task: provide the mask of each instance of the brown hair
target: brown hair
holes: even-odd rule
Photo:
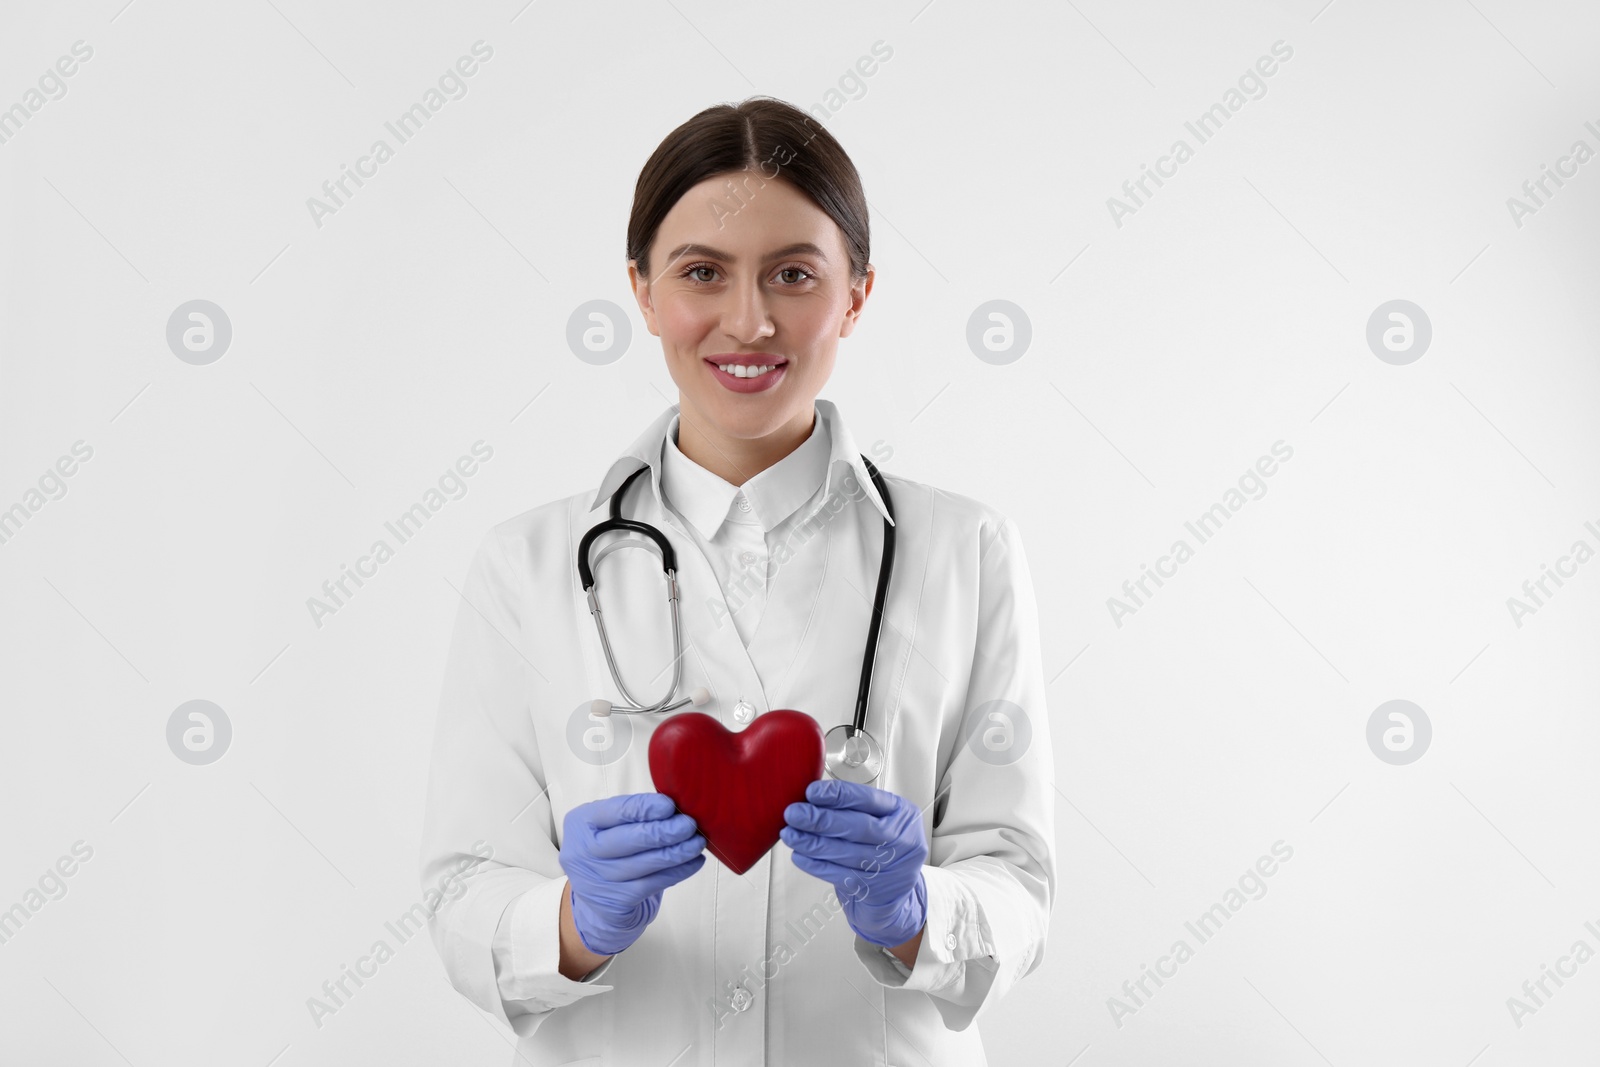
[[[627,231],[627,257],[635,261],[641,276],[650,277],[649,250],[664,217],[688,189],[710,177],[730,171],[755,170],[763,180],[784,179],[823,209],[841,229],[855,279],[865,276],[869,259],[870,237],[867,205],[857,170],[844,150],[828,131],[799,109],[773,97],[755,96],[736,105],[720,104],[704,109],[668,134],[645,163],[638,178]]]

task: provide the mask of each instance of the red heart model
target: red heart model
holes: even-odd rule
[[[771,710],[740,732],[730,731],[712,716],[698,712],[678,712],[656,727],[649,744],[649,766],[656,789],[674,800],[679,810],[694,819],[712,854],[736,874],[743,874],[773,847],[786,823],[784,811],[789,804],[806,800],[806,786],[824,775],[825,740],[820,724],[810,715],[792,710]]]

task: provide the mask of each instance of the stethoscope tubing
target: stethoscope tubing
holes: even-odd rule
[[[876,656],[887,593],[894,562],[896,538],[893,522],[894,510],[890,494],[876,467],[863,454],[862,459],[874,484],[883,500],[887,516],[884,523],[883,543],[871,617],[864,653],[852,732],[863,733],[866,714],[874,672]]]
[[[682,677],[682,651],[675,551],[662,533],[646,522],[621,518],[621,501],[633,481],[649,469],[646,465],[632,472],[610,497],[610,518],[594,526],[584,534],[578,547],[578,570],[590,611],[595,620],[610,673],[628,707],[612,706],[612,713],[639,714],[673,710],[691,702],[692,696],[673,701]],[[663,698],[647,706],[631,694],[622,679],[597,596],[590,551],[595,539],[605,532],[627,530],[648,537],[660,551],[672,622],[674,657],[673,678]],[[896,543],[892,497],[875,465],[864,455],[860,456],[885,506],[886,515],[879,569],[858,687],[852,734],[865,734],[865,718],[871,691],[888,587],[892,574]],[[602,551],[601,557],[618,545],[613,545]]]

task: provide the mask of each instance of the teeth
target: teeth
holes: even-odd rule
[[[733,365],[717,365],[719,369],[733,376],[743,378],[754,378],[775,369],[779,365],[752,366]]]

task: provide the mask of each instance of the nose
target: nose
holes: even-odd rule
[[[767,297],[759,282],[747,279],[732,285],[723,312],[723,328],[728,335],[737,339],[742,343],[750,343],[772,335],[775,331],[767,306]]]

